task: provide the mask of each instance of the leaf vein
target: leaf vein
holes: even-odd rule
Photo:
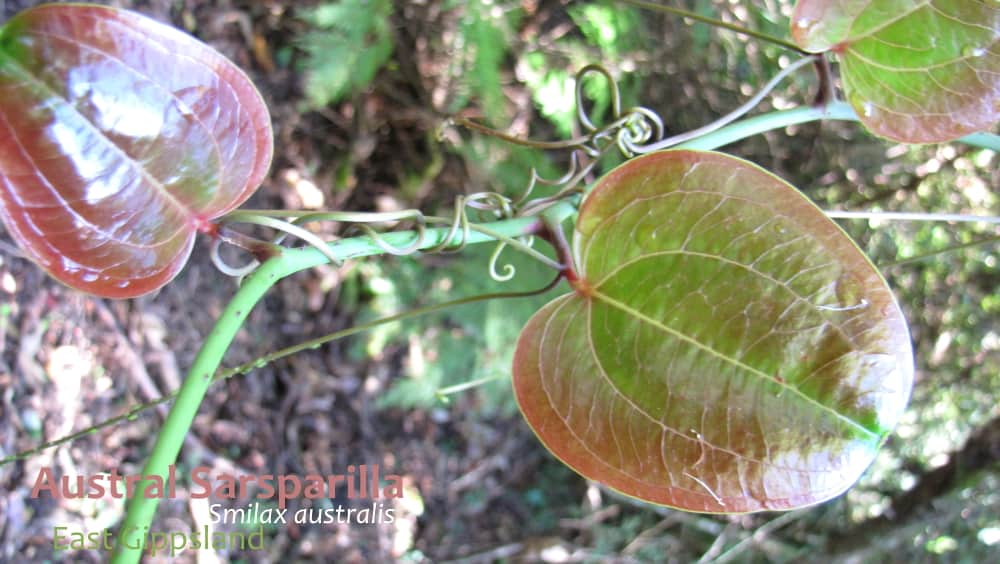
[[[599,291],[595,290],[593,297],[634,317],[639,320],[651,325],[670,335],[712,355],[740,369],[755,375],[765,381],[775,382],[771,376],[755,368],[716,350],[685,334],[667,326],[635,309],[604,294]],[[876,437],[875,433],[849,417],[805,394],[800,390],[786,382],[776,382],[779,385],[813,406],[869,436]],[[592,336],[588,330],[588,337],[593,346]]]

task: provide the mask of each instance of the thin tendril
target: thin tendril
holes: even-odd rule
[[[218,380],[259,368],[275,361],[308,349],[312,349],[335,340],[362,332],[383,324],[399,321],[470,303],[499,299],[530,297],[543,294],[556,286],[562,278],[561,271],[545,286],[534,290],[517,292],[500,292],[462,298],[434,305],[417,308],[329,334],[300,343],[263,356],[253,361],[220,372],[214,379]]]
[[[280,247],[275,243],[268,243],[236,231],[225,225],[220,225],[210,247],[210,257],[213,263],[224,274],[241,279],[257,268],[263,258],[280,252]],[[223,243],[229,244],[253,254],[253,259],[244,266],[232,266],[221,257],[220,248]]]
[[[213,383],[223,380],[238,374],[244,374],[278,360],[308,349],[313,349],[332,341],[366,331],[380,325],[400,321],[438,311],[471,303],[496,299],[520,298],[541,295],[555,287],[563,277],[560,272],[545,286],[535,290],[516,292],[500,292],[461,298],[429,306],[414,309],[335,332],[265,355],[253,361],[232,368],[219,370],[212,378]],[[121,422],[134,419],[141,413],[149,409],[176,399],[180,390],[176,390],[159,398],[131,408],[126,412],[79,431],[54,440],[45,442],[31,449],[0,458],[0,467],[9,463],[29,458],[45,450],[65,444]]]
[[[276,217],[298,219],[309,221],[360,222],[374,223],[399,221],[409,219],[414,219],[422,213],[417,210],[403,210],[392,212],[355,212],[333,211],[271,210],[251,209],[243,209],[229,213],[224,218],[239,221],[245,215]]]
[[[944,254],[956,251],[983,245],[994,244],[1000,242],[1000,235],[982,239],[959,245],[954,246],[899,260],[888,264],[880,265],[881,268],[889,268],[918,262]]]
[[[301,226],[307,223],[322,221],[350,223],[373,223],[396,222],[408,220],[416,220],[418,224],[422,223],[423,214],[418,210],[412,210],[393,212],[340,212],[322,211],[306,212],[290,210],[241,210],[227,215],[225,219],[235,222],[241,221],[245,217],[251,217],[255,216],[292,218],[291,224]],[[282,231],[272,242],[279,245],[288,234]]]
[[[624,127],[619,130],[615,140],[622,154],[630,157],[629,145],[639,145],[649,141],[662,139],[665,132],[665,126],[659,115],[645,107],[633,107],[628,110],[629,118]]]
[[[524,204],[517,214],[520,216],[526,216],[537,215],[546,209],[574,194],[582,191],[579,185],[593,170],[596,166],[601,158],[610,150],[611,146],[607,147],[587,164],[581,168],[576,174],[567,181],[559,192],[552,196],[534,199]]]
[[[598,64],[590,64],[579,70],[575,76],[576,118],[587,135],[566,140],[552,141],[540,141],[516,137],[488,127],[472,120],[460,117],[449,118],[445,125],[454,124],[517,145],[543,150],[579,150],[590,156],[596,156],[602,153],[608,144],[617,141],[620,135],[630,136],[635,142],[643,142],[651,137],[662,137],[664,129],[662,120],[653,111],[643,108],[631,108],[623,113],[620,107],[620,93],[617,83],[609,70]],[[585,103],[584,78],[591,73],[601,74],[606,80],[612,107],[612,117],[609,123],[600,127],[596,125],[586,110]],[[528,191],[535,185],[531,182]]]
[[[227,215],[222,221],[231,223],[242,222],[270,227],[280,232],[271,242],[276,245],[281,243],[289,235],[293,235],[318,248],[325,256],[333,261],[334,256],[325,241],[300,226],[307,223],[321,221],[350,222],[367,235],[377,246],[388,254],[399,255],[407,255],[417,251],[425,239],[426,224],[423,219],[423,214],[417,210],[405,210],[398,212],[306,212],[290,210],[240,210]],[[386,242],[381,234],[365,223],[397,222],[405,220],[416,220],[416,232],[413,243],[404,247],[397,247]],[[259,261],[253,261],[244,267],[233,267],[225,262],[218,253],[221,242],[232,242],[223,237],[212,243],[212,260],[218,269],[225,274],[242,278],[260,265]],[[291,218],[290,222],[278,218]]]
[[[600,129],[593,123],[587,114],[584,101],[585,95],[583,85],[585,76],[589,73],[598,73],[605,77],[608,83],[613,116],[617,118],[621,116],[620,105],[620,91],[616,81],[607,68],[602,65],[596,64],[590,64],[585,66],[576,74],[575,81],[575,88],[576,110],[577,118],[582,127],[589,132],[594,132]]]
[[[618,0],[619,2],[641,8],[668,13],[732,31],[741,34],[763,40],[796,52],[807,54],[802,48],[793,43],[765,33],[745,28],[726,22],[701,15],[697,13],[682,9],[647,1],[637,0]]]
[[[635,143],[627,136],[622,137],[622,142],[628,154],[643,154],[665,149],[712,132],[734,121],[754,108],[782,81],[788,76],[797,70],[815,61],[817,56],[811,55],[793,62],[774,76],[758,93],[745,103],[721,118],[702,127],[677,135],[669,137],[648,145],[640,145]]]
[[[570,154],[570,163],[569,170],[560,178],[551,180],[547,180],[540,175],[536,167],[532,167],[531,172],[531,178],[527,187],[514,205],[520,206],[525,203],[537,184],[541,183],[545,185],[556,186],[567,184],[574,178],[579,167],[579,153],[575,151]]]
[[[960,214],[928,213],[920,212],[890,212],[874,211],[870,212],[858,211],[829,210],[824,212],[828,217],[839,219],[862,219],[899,221],[954,222],[1000,224],[1000,216],[983,216]]]
[[[460,195],[456,200],[455,208],[450,222],[450,230],[439,245],[437,245],[428,251],[441,253],[446,252],[458,252],[462,250],[466,247],[466,243],[468,230],[463,227],[467,222],[467,217],[464,208],[463,198]],[[457,243],[453,242],[461,229],[462,234]]]
[[[426,225],[421,216],[421,220],[417,222],[415,235],[413,242],[404,247],[396,247],[386,242],[380,233],[367,224],[361,223],[355,225],[354,227],[362,231],[380,248],[387,253],[396,256],[404,256],[412,254],[421,248],[425,239],[426,233]]]
[[[260,262],[253,258],[248,264],[241,267],[236,267],[232,266],[221,257],[220,248],[223,243],[230,243],[219,236],[212,240],[210,247],[210,258],[215,267],[224,274],[236,278],[242,278],[249,274],[260,266]]]
[[[505,282],[513,279],[516,274],[516,269],[512,264],[508,263],[503,265],[504,274],[498,273],[496,269],[499,258],[503,251],[507,246],[505,242],[500,242],[495,247],[491,255],[489,262],[489,273],[492,279],[498,282]]]
[[[574,149],[586,144],[590,140],[585,137],[581,137],[560,141],[537,141],[518,137],[504,133],[498,130],[493,129],[467,118],[454,116],[449,118],[448,123],[464,127],[485,135],[497,138],[511,144],[544,150]]]
[[[329,248],[326,242],[316,235],[301,227],[292,223],[277,218],[243,213],[238,215],[234,214],[222,219],[223,221],[230,222],[238,221],[243,223],[247,223],[259,225],[271,228],[287,233],[296,237],[316,248],[333,264],[342,264],[342,262]]]
[[[564,266],[523,242],[511,237],[506,236],[491,229],[475,223],[465,223],[463,228],[484,234],[498,241],[506,244],[550,267],[556,270],[562,270]],[[426,216],[428,223],[448,224],[453,223],[447,218],[432,216]]]
[[[449,399],[447,396],[452,395],[478,387],[482,385],[502,378],[498,375],[492,375],[446,387],[440,388],[434,393],[440,402],[448,403]]]

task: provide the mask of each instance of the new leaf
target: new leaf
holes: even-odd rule
[[[43,6],[20,13],[0,28],[0,211],[8,230],[28,255],[58,280],[72,287],[101,296],[121,298],[149,293],[170,281],[185,264],[197,231],[212,231],[211,220],[238,206],[256,190],[266,174],[272,154],[270,119],[264,102],[245,74],[215,50],[174,29],[134,13],[101,6],[70,4]]]

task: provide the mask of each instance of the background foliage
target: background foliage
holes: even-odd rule
[[[412,561],[521,559],[555,561],[787,561],[795,558],[983,560],[1000,546],[1000,415],[994,397],[1000,386],[1000,273],[995,242],[895,266],[898,261],[999,234],[990,225],[843,221],[843,225],[883,270],[909,318],[919,369],[913,401],[904,422],[857,488],[832,503],[788,514],[706,517],[644,506],[584,482],[545,452],[511,406],[508,377],[512,339],[534,309],[527,301],[477,305],[381,330],[273,365],[212,390],[182,459],[250,473],[337,473],[348,464],[379,463],[406,476],[407,496],[394,525],[275,529],[265,559],[407,560]],[[161,1],[119,2],[185,29],[223,51],[253,76],[273,110],[278,151],[272,175],[252,205],[380,210],[417,207],[433,212],[447,209],[455,195],[489,189],[517,195],[534,165],[552,178],[566,163],[563,155],[544,155],[455,131],[436,137],[445,115],[473,115],[517,135],[556,138],[576,133],[570,115],[573,73],[587,62],[602,61],[622,84],[625,106],[640,102],[662,114],[671,133],[692,129],[736,106],[789,58],[780,49],[679,19],[610,3],[527,0],[396,2]],[[210,268],[202,246],[181,277],[154,297],[109,303],[75,294],[48,280],[5,241],[0,258],[0,448],[9,453],[101,420],[131,404],[173,388],[232,289]],[[906,147],[874,139],[852,124],[826,123],[773,132],[727,148],[778,173],[827,208],[954,212],[1000,215],[998,155],[957,145]],[[548,276],[519,261],[519,278],[505,286],[488,281],[482,252],[457,257],[391,258],[319,269],[285,281],[252,316],[226,361],[233,365],[278,347],[407,307],[477,292],[541,286]],[[52,525],[111,526],[123,509],[112,500],[54,503],[26,496],[41,465],[69,474],[139,470],[160,420],[152,414],[25,462],[0,468],[0,560],[92,558],[51,553]],[[696,0],[672,4],[786,37],[791,2]],[[192,527],[206,518],[206,507],[180,500],[163,504],[156,528]],[[784,108],[810,99],[813,82],[804,72],[761,108]],[[440,387],[480,378],[496,378],[473,391],[438,399]],[[588,89],[598,109],[609,103],[597,80]],[[4,19],[33,2],[0,3]]]

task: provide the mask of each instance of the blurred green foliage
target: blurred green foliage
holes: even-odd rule
[[[503,65],[510,49],[521,15],[521,10],[501,4],[452,0],[446,3],[449,9],[461,11],[456,37],[452,44],[456,58],[451,64],[460,67],[455,69],[463,79],[450,108],[453,113],[467,106],[471,98],[477,100],[485,116],[492,121],[503,121],[507,116],[504,99],[502,76]]]
[[[534,312],[560,292],[565,292],[565,288],[534,297],[486,301],[462,306],[402,323],[383,326],[369,333],[359,346],[365,355],[378,355],[391,343],[405,343],[408,351],[403,374],[378,401],[382,407],[427,408],[444,405],[437,392],[443,388],[478,379],[489,380],[474,391],[483,414],[511,414],[516,411],[509,380],[514,342],[523,326]],[[432,269],[422,259],[410,257],[370,263],[362,267],[362,279],[372,296],[364,315],[374,318],[387,316],[421,305],[440,303],[458,297],[543,287],[555,277],[551,269],[508,249],[501,257],[500,265],[511,263],[518,272],[514,282],[496,282],[488,275],[488,262],[492,250],[481,246],[465,250],[460,260],[451,260]]]
[[[997,242],[936,254],[951,248],[997,236],[996,227],[983,223],[902,222],[873,220],[845,222],[845,226],[884,273],[908,316],[919,369],[911,403],[895,434],[902,440],[892,440],[858,488],[846,496],[857,503],[852,516],[857,521],[880,511],[889,497],[907,491],[923,473],[946,462],[973,431],[997,415],[996,393],[1000,388],[1000,311],[997,307],[1000,278]],[[1000,158],[993,152],[954,145],[908,147],[879,145],[887,158],[872,170],[855,171],[871,194],[860,195],[847,179],[824,190],[821,196],[833,205],[859,196],[870,201],[864,207],[889,211],[926,211],[994,216],[1000,215],[1000,202],[994,189]],[[948,541],[927,544],[928,552],[944,550]],[[973,529],[961,541],[962,545],[975,542]]]
[[[599,4],[573,4],[566,9],[579,30],[579,34],[568,34],[556,40],[551,48],[526,50],[518,62],[518,74],[529,90],[540,113],[554,125],[559,137],[569,137],[580,132],[574,131],[576,117],[575,72],[590,63],[609,63],[621,89],[624,107],[635,105],[637,98],[638,77],[617,71],[614,63],[627,60],[644,49],[647,34],[642,33],[640,13],[633,8]],[[609,86],[604,80],[588,80],[584,86],[584,92],[592,105],[588,110],[596,124],[608,117],[611,101]]]
[[[378,70],[387,63],[393,51],[393,41],[390,23],[393,7],[391,0],[340,0],[325,3],[304,12],[304,18],[314,29],[303,37],[301,44],[307,55],[302,65],[305,73],[305,93],[310,105],[316,109],[337,101],[370,84]]]

